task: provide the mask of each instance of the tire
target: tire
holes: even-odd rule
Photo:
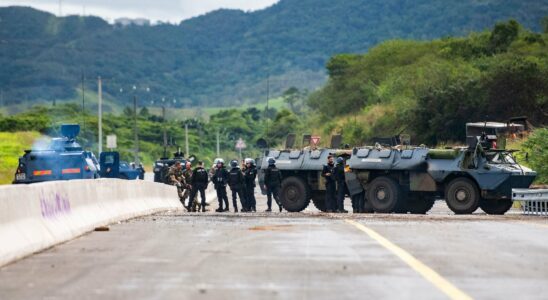
[[[323,212],[326,212],[325,199],[326,195],[325,192],[316,192],[312,194],[312,199],[311,199],[315,207],[319,210]]]
[[[446,202],[449,208],[456,214],[470,214],[477,210],[479,206],[480,200],[480,196],[479,191],[475,183],[471,180],[467,178],[461,177],[452,180],[446,187]]]
[[[308,188],[304,180],[298,177],[289,177],[283,180],[279,196],[283,206],[283,208],[290,212],[301,212],[309,205],[310,201],[310,193]]]
[[[388,177],[378,177],[371,182],[367,191],[367,202],[372,206],[373,210],[377,213],[390,213],[398,211],[400,207],[404,201],[404,196],[399,185],[392,179]]]
[[[120,174],[119,177],[119,179],[125,180],[129,180],[128,176],[124,174]]]
[[[435,202],[435,198],[431,196],[420,193],[414,193],[409,195],[407,201],[407,211],[412,214],[425,214],[432,209]]]
[[[486,213],[492,215],[504,215],[507,211],[511,209],[513,202],[511,199],[482,199],[480,202],[480,208]]]

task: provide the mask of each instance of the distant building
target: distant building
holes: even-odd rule
[[[123,27],[131,25],[140,26],[150,26],[151,23],[150,20],[143,18],[129,19],[131,18],[119,18],[114,20],[115,25],[118,25]]]

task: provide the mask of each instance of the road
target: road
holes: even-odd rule
[[[548,293],[548,219],[518,215],[490,216],[479,214],[468,216],[454,216],[440,201],[431,214],[424,216],[402,215],[358,215],[322,214],[311,208],[300,214],[285,213],[229,214],[192,214],[174,211],[132,220],[111,226],[108,232],[94,232],[22,260],[0,269],[0,299],[354,299],[358,298],[387,299],[517,299],[547,299]],[[265,199],[261,195],[259,211],[264,210]]]

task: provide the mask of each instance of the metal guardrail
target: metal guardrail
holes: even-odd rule
[[[519,201],[523,210],[524,214],[529,215],[541,215],[548,216],[548,189],[512,189],[512,201]]]

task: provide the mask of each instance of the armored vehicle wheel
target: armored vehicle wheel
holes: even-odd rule
[[[305,209],[309,205],[310,201],[310,193],[308,188],[304,180],[298,177],[289,177],[283,180],[280,193],[280,201],[282,202],[283,208],[290,212],[299,212]]]
[[[513,203],[514,202],[510,199],[482,199],[480,202],[480,208],[486,213],[492,215],[502,215],[506,213],[512,207]]]
[[[380,213],[391,213],[397,211],[400,207],[404,201],[403,197],[404,197],[400,187],[393,179],[386,177],[378,177],[372,181],[369,188],[367,192],[367,199],[370,204],[375,212]]]
[[[433,206],[435,202],[435,198],[431,196],[422,194],[420,193],[415,193],[410,195],[409,195],[407,203],[407,209],[409,213],[414,214],[425,214],[429,211],[430,211]]]
[[[316,192],[312,194],[312,199],[311,199],[315,207],[319,210],[323,212],[326,212],[325,198],[326,196],[324,192]]]
[[[453,180],[447,185],[446,192],[446,202],[449,208],[456,214],[470,214],[477,210],[478,206],[479,208],[480,197],[478,189],[475,183],[470,179],[461,177]]]

